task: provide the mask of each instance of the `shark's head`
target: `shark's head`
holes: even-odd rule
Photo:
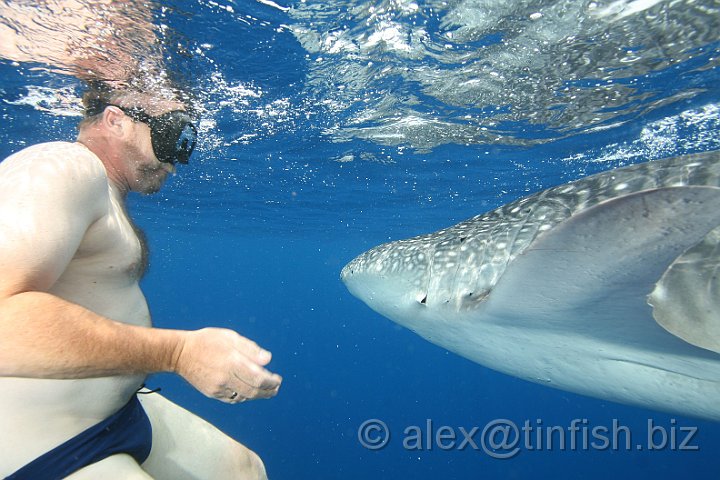
[[[500,252],[501,263],[489,261],[488,255],[497,259],[499,252],[494,248],[488,249],[482,238],[465,235],[463,231],[449,229],[432,234],[384,244],[365,252],[346,265],[341,272],[341,277],[351,293],[379,313],[405,326],[412,328],[426,316],[443,317],[451,312],[453,316],[476,307],[483,301],[501,273],[507,259],[507,251]]]
[[[400,319],[420,313],[427,302],[427,285],[429,276],[430,264],[425,246],[418,244],[409,244],[405,241],[383,244],[360,255],[346,265],[341,272],[341,277],[350,292],[381,314],[402,323]]]
[[[546,204],[541,200],[521,199],[500,208],[430,234],[384,244],[367,251],[353,260],[342,270],[341,277],[352,294],[358,297],[378,312],[405,326],[418,322],[424,311],[431,319],[448,318],[482,307],[487,297],[503,275],[508,265],[539,233],[566,218],[572,209],[567,207],[571,202],[563,198],[563,203],[554,199]]]

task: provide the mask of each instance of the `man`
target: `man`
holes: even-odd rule
[[[85,96],[86,114],[76,143],[56,142],[29,147],[0,162],[0,477],[21,479],[70,478],[74,479],[197,478],[266,478],[263,464],[255,454],[194,415],[154,393],[136,395],[148,373],[175,371],[205,395],[230,403],[276,395],[282,379],[265,369],[271,354],[231,330],[209,328],[196,331],[152,329],[148,307],[138,284],[146,265],[146,249],[124,206],[128,191],[150,193],[158,191],[177,161],[186,164],[195,144],[195,128],[179,102],[153,100],[147,95],[99,90]]]

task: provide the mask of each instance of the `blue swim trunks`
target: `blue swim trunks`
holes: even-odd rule
[[[140,464],[149,456],[152,444],[152,430],[150,421],[136,396],[134,394],[130,401],[120,410],[103,421],[87,429],[71,439],[39,457],[6,478],[6,480],[50,480],[61,479],[84,467],[113,455],[123,453],[130,455]]]

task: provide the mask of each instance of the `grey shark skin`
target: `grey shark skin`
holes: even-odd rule
[[[720,175],[720,152],[708,152],[640,164],[605,172],[541,192],[434,233],[380,245],[360,255],[343,268],[341,276],[350,292],[375,310],[434,343],[485,366],[524,379],[586,395],[652,409],[720,421]]]

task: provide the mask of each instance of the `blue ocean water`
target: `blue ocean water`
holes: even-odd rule
[[[200,111],[202,138],[196,156],[154,197],[131,197],[130,210],[151,241],[151,268],[142,282],[156,326],[192,329],[210,325],[232,328],[274,352],[271,368],[285,378],[278,398],[230,406],[205,398],[175,376],[161,375],[149,381],[171,399],[207,419],[262,455],[271,478],[452,478],[717,478],[720,424],[615,404],[555,390],[499,374],[439,348],[373,312],[344,290],[338,271],[353,257],[378,243],[436,230],[538,190],[622,165],[720,147],[719,9],[716,2],[610,1],[581,2],[475,1],[431,2],[390,1],[270,2],[200,0],[167,3],[154,9],[171,67],[194,94]],[[0,159],[32,143],[74,138],[80,81],[39,65],[2,61]],[[481,448],[482,428],[500,419],[532,427],[581,425],[575,449],[534,442],[508,459],[495,458],[502,449]],[[463,449],[409,442],[415,425],[425,434],[446,426],[474,433]],[[594,426],[613,428],[613,420],[633,435],[629,449],[621,432],[619,448],[582,446],[582,434]],[[381,419],[392,433],[384,449],[365,449],[358,438],[358,428],[368,419]],[[696,432],[684,449],[679,447],[690,431]],[[657,449],[648,449],[648,431]]]

